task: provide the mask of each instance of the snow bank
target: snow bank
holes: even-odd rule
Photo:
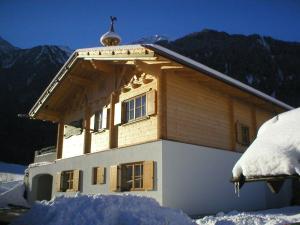
[[[185,214],[182,211],[168,208],[162,207],[153,199],[144,197],[129,195],[78,195],[75,197],[60,197],[50,201],[43,201],[34,205],[29,212],[12,223],[12,225],[41,225],[39,224],[48,225],[60,224],[69,225],[122,225],[191,225],[195,223]]]
[[[300,108],[298,108],[293,110],[283,113],[265,122],[259,129],[257,137],[233,168],[232,172],[234,177],[238,177],[243,174],[245,177],[257,176],[287,174],[285,175],[300,174],[300,163],[299,165],[300,157]]]
[[[0,194],[0,207],[5,207],[9,204],[20,206],[29,207],[28,203],[27,202],[24,198],[23,196],[25,188],[23,182],[24,181],[14,181],[16,182],[12,182],[12,184],[8,183],[5,183],[1,185],[3,187],[1,188],[3,191],[5,186],[8,190],[4,191]]]
[[[198,220],[195,222],[200,225],[286,225],[291,223],[300,222],[300,206],[296,207],[289,207],[278,209],[272,209],[263,211],[253,212],[243,212],[233,211],[227,214],[219,213],[215,216],[208,216]]]

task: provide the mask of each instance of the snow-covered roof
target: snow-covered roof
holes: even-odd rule
[[[293,107],[287,104],[257,90],[247,85],[224,74],[206,66],[198,62],[161,46],[154,44],[144,44],[140,45],[138,44],[136,45],[129,45],[113,46],[90,48],[85,48],[76,50],[70,57],[52,81],[38,100],[30,111],[28,116],[33,117],[42,105],[50,95],[55,89],[60,81],[64,76],[67,72],[68,68],[73,64],[78,57],[83,57],[79,55],[81,54],[90,53],[88,52],[122,51],[126,50],[129,51],[133,51],[137,49],[147,49],[152,51],[156,54],[164,57],[171,60],[190,68],[203,73],[230,85],[252,94],[258,97],[274,104],[278,106],[288,110],[293,109]],[[128,58],[139,59],[139,57],[135,55],[129,55]],[[93,58],[93,55],[86,55],[90,58]],[[141,57],[144,58],[148,56],[146,55]],[[104,57],[101,58],[104,59]],[[110,59],[110,57],[107,58]]]
[[[296,109],[277,115],[263,124],[258,131],[257,137],[246,151],[237,162],[232,171],[234,179],[243,176],[247,178],[256,177],[262,177],[284,175],[293,175],[295,174],[300,175],[300,131],[299,133],[300,125],[300,108],[296,108]]]

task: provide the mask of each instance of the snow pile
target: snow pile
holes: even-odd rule
[[[48,202],[47,201],[37,202],[28,213],[23,216],[12,223],[12,225],[41,225],[53,224],[76,225],[121,225],[187,225],[191,225],[195,223],[185,214],[182,211],[168,208],[162,207],[153,199],[149,198],[130,195],[78,195],[75,197],[59,197]]]
[[[262,125],[259,130],[256,139],[238,161],[232,171],[234,177],[238,177],[243,174],[245,177],[287,174],[285,175],[300,174],[300,163],[299,165],[300,157],[300,108],[298,108],[293,110],[283,113],[269,120]]]
[[[5,207],[9,204],[20,206],[29,207],[29,206],[27,202],[24,198],[23,196],[25,188],[23,182],[24,181],[14,181],[16,182],[11,182],[4,184],[6,183],[1,184],[0,189],[1,190],[4,192],[0,193],[0,207]],[[7,190],[5,192],[5,188],[6,186]]]
[[[284,225],[297,222],[300,222],[300,207],[285,207],[287,208],[276,209],[272,209],[263,211],[253,212],[244,212],[232,211],[227,214],[219,213],[215,216],[207,216],[203,218],[195,221],[197,224],[202,225],[260,225]]]

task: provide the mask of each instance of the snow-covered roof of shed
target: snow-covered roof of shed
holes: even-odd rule
[[[226,75],[189,58],[179,54],[173,51],[158,45],[154,44],[138,44],[134,45],[128,45],[112,46],[91,48],[87,48],[77,49],[70,57],[43,93],[30,111],[29,116],[33,118],[35,114],[53,91],[64,76],[67,72],[70,67],[78,57],[83,57],[92,58],[98,54],[97,57],[103,52],[117,52],[121,52],[122,54],[126,51],[132,52],[134,54],[128,54],[127,58],[137,59],[144,58],[149,56],[147,51],[152,51],[156,54],[176,62],[187,67],[203,73],[216,79],[247,92],[274,104],[278,106],[288,110],[293,109],[293,107],[247,85]],[[146,53],[140,57],[134,53],[136,49],[139,54],[140,49],[145,49]],[[110,59],[108,56],[103,56],[103,60],[104,59]],[[113,60],[116,56],[110,58]]]

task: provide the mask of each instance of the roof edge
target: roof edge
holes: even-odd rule
[[[162,56],[173,60],[188,67],[192,68],[200,72],[202,72],[213,77],[214,78],[236,87],[244,91],[246,91],[258,97],[273,103],[274,104],[288,110],[294,109],[295,108],[291,106],[254,88],[237,80],[232,78],[227,75],[220,72],[202,64],[194,60],[179,54],[173,51],[159,45],[153,44],[143,44],[141,45],[152,50],[156,53]]]

